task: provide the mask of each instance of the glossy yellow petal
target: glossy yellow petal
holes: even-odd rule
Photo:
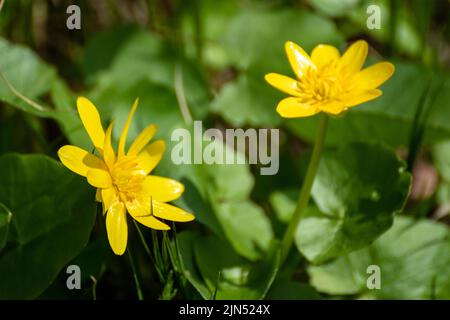
[[[95,198],[97,202],[102,202],[101,190],[103,190],[99,188],[97,189],[96,190],[96,194]]]
[[[293,70],[299,79],[302,77],[306,69],[310,67],[315,68],[315,67],[309,56],[301,47],[294,43],[288,40],[285,45],[285,49],[288,59]]]
[[[329,101],[331,102],[324,103],[319,106],[320,110],[332,115],[337,115],[341,113],[346,110],[344,105],[342,102],[338,101]]]
[[[126,207],[128,211],[133,218],[139,217],[143,217],[151,215],[151,209],[150,204],[151,200],[150,198],[146,198],[142,197],[144,198],[136,198],[131,201],[126,202]]]
[[[77,108],[82,122],[89,136],[95,147],[100,151],[103,147],[105,135],[101,122],[100,116],[97,109],[91,101],[84,97],[79,97],[77,100]]]
[[[152,202],[153,206],[152,211],[155,216],[163,219],[178,222],[186,222],[191,221],[195,219],[194,215],[191,214],[179,208],[172,205],[154,200]]]
[[[289,118],[308,117],[322,111],[333,115],[337,115],[343,112],[348,108],[376,98],[380,95],[381,91],[375,89],[391,77],[395,69],[391,63],[385,62],[376,64],[361,71],[367,57],[369,48],[367,42],[360,40],[350,45],[341,57],[337,48],[329,45],[319,45],[311,52],[311,57],[301,48],[292,42],[287,42],[285,46],[289,61],[297,76],[297,81],[281,75],[273,73],[268,74],[264,77],[268,83],[291,96],[280,101],[277,107],[277,111],[282,117]]]
[[[131,202],[127,202],[126,206],[128,211],[133,218],[140,223],[150,228],[157,230],[169,230],[170,228],[168,225],[160,221],[153,216],[151,212],[150,203],[151,199],[145,200],[141,200],[135,199]]]
[[[137,98],[134,103],[128,117],[123,129],[122,132],[119,142],[118,151],[118,157],[120,157],[124,156],[125,152],[125,147],[128,131],[134,114],[137,108],[139,102],[139,98]]]
[[[341,100],[342,100],[346,107],[353,107],[363,103],[367,102],[376,98],[382,95],[382,91],[377,89],[373,89],[375,90],[370,90],[359,92],[354,93],[343,96]]]
[[[112,140],[112,130],[114,123],[111,123],[108,128],[106,132],[103,149],[103,154],[104,160],[107,165],[111,170],[116,160],[116,156],[113,148],[111,138]]]
[[[338,61],[340,57],[340,53],[339,53],[338,49],[333,46],[329,45],[320,44],[314,48],[311,54],[311,59],[318,68],[322,67]]]
[[[103,213],[105,214],[107,210],[111,207],[112,203],[118,200],[118,196],[115,188],[113,187],[109,188],[101,189],[97,189],[100,190],[101,197],[103,205]]]
[[[137,160],[139,167],[147,174],[151,172],[157,165],[161,159],[163,155],[165,148],[165,144],[163,140],[157,140],[148,146],[142,151],[138,154]]]
[[[289,77],[274,73],[270,73],[270,74],[265,75],[265,80],[271,85],[277,89],[286,93],[293,96],[299,96],[300,92],[298,91],[297,80],[295,80]]]
[[[395,68],[393,64],[388,62],[381,62],[373,65],[364,69],[356,74],[353,80],[358,89],[362,90],[366,90],[375,89],[386,81],[394,74]]]
[[[143,188],[143,192],[146,197],[150,197],[155,200],[165,202],[169,202],[178,199],[184,191],[184,186],[180,182],[167,178],[156,176],[147,176],[145,180]]]
[[[58,151],[58,156],[60,160],[67,168],[76,173],[85,177],[90,169],[105,169],[106,167],[103,161],[94,155],[78,147],[70,145],[62,146]]]
[[[133,217],[135,220],[147,227],[157,230],[161,230],[165,231],[166,230],[170,230],[170,227],[166,224],[155,218],[154,216],[148,215],[149,216],[141,217]]]
[[[152,139],[156,132],[157,128],[154,124],[151,124],[144,129],[133,142],[128,151],[127,155],[131,156],[135,156],[139,154],[142,150],[150,141]]]
[[[106,226],[108,239],[111,247],[113,251],[116,255],[121,255],[125,252],[127,244],[128,232],[125,207],[123,203],[119,201],[115,201],[110,207],[106,216]]]
[[[112,180],[110,175],[108,171],[100,169],[93,169],[88,171],[87,175],[87,179],[88,183],[95,187],[100,188],[108,188],[112,186]]]
[[[305,104],[301,102],[301,99],[291,97],[281,100],[277,107],[277,111],[282,117],[289,118],[294,118],[311,116],[321,111],[317,107]]]
[[[359,40],[352,44],[346,51],[341,58],[338,63],[338,67],[341,71],[345,73],[352,74],[360,71],[366,59],[368,51],[368,44],[363,40]]]

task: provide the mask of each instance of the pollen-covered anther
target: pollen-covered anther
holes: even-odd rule
[[[343,88],[339,84],[337,75],[333,74],[329,68],[317,69],[309,68],[307,70],[302,78],[298,80],[297,85],[299,96],[303,102],[309,104],[313,104],[318,102],[322,102],[327,100],[334,99],[339,96],[343,92]]]
[[[128,201],[138,196],[142,190],[144,181],[146,176],[145,171],[142,170],[139,165],[136,157],[130,157],[124,156],[117,161],[114,165],[111,172],[112,180],[113,184],[123,199],[124,200]]]

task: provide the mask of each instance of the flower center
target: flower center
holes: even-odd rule
[[[140,167],[137,161],[137,157],[133,156],[125,156],[118,159],[114,165],[111,171],[111,175],[113,184],[117,189],[121,200],[125,202],[132,201],[141,192],[142,188],[146,175],[144,171]]]
[[[297,85],[300,94],[300,98],[303,99],[303,102],[311,105],[318,103],[323,103],[329,100],[337,99],[344,91],[341,80],[333,65],[326,65],[316,69],[310,68],[306,69],[302,78],[298,80]]]

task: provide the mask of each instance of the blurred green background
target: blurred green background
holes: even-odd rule
[[[174,166],[170,159],[170,145],[156,173],[183,181],[187,193],[177,204],[197,214],[196,222],[176,227],[178,232],[162,235],[145,230],[143,235],[156,262],[152,262],[134,230],[129,243],[146,298],[242,298],[305,299],[328,298],[449,299],[450,295],[450,80],[450,2],[446,0],[188,0],[90,0],[3,0],[0,15],[0,274],[12,275],[0,283],[0,298],[135,299],[135,288],[128,258],[113,256],[106,241],[101,214],[96,214],[91,187],[53,161],[59,147],[70,142],[91,151],[92,147],[75,110],[76,96],[87,96],[98,107],[105,123],[112,119],[124,124],[133,100],[140,96],[140,105],[129,132],[132,139],[150,122],[159,125],[158,137],[170,144],[170,134],[174,128],[186,127],[178,104],[185,99],[194,119],[204,121],[204,128],[280,128],[280,172],[274,176],[260,176],[257,165],[211,166]],[[274,109],[283,95],[264,83],[264,74],[271,72],[292,75],[284,51],[284,42],[291,39],[309,52],[316,44],[329,43],[342,50],[356,39],[365,39],[370,45],[368,63],[389,59],[397,67],[394,75],[382,88],[384,96],[330,120],[326,150],[340,154],[335,164],[354,179],[352,194],[368,197],[355,186],[368,183],[379,189],[383,201],[368,206],[362,199],[357,210],[344,195],[336,201],[348,216],[339,216],[333,209],[332,198],[349,179],[321,176],[338,188],[313,191],[314,204],[309,213],[314,218],[318,208],[329,207],[338,222],[308,220],[303,228],[310,238],[307,242],[296,241],[301,254],[293,254],[281,269],[270,257],[272,239],[281,237],[292,212],[318,122],[317,117],[291,120],[281,119]],[[79,264],[83,275],[82,290],[67,291],[65,265]],[[366,266],[377,263],[383,270],[383,290],[366,289]],[[68,5],[75,4],[81,8],[81,30],[69,30],[66,25]],[[375,4],[381,9],[381,29],[367,29],[368,6]],[[412,188],[403,211],[403,201],[410,188],[403,183],[405,170],[413,174]],[[351,214],[363,208],[368,211],[356,218]],[[116,141],[122,126],[116,126],[114,134]],[[399,164],[395,154],[406,162]],[[337,229],[340,237],[332,236]]]

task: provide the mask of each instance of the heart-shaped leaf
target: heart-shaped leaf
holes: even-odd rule
[[[367,246],[392,226],[394,214],[402,210],[409,193],[411,178],[410,174],[405,171],[405,165],[403,161],[399,160],[392,150],[379,144],[373,143],[355,143],[344,147],[337,152],[324,154],[321,160],[316,178],[312,190],[312,196],[318,208],[310,207],[303,216],[297,230],[296,243],[302,254],[312,262],[319,263],[347,252]]]
[[[0,201],[13,212],[6,244],[0,255],[0,272],[3,276],[0,285],[0,299],[27,299],[36,297],[51,284],[65,264],[75,257],[87,243],[94,221],[96,211],[95,206],[94,189],[88,186],[85,181],[68,170],[56,161],[44,156],[36,155],[24,156],[11,154],[0,157]]]
[[[448,267],[450,263],[450,234],[448,226],[427,220],[415,221],[413,219],[399,216],[396,220],[393,228],[373,243],[370,247],[342,256],[331,262],[320,266],[310,266],[308,270],[311,277],[311,283],[319,291],[330,294],[358,294],[369,298],[390,299],[450,299],[450,271]],[[374,275],[379,277],[380,289],[371,289],[366,285],[371,283],[369,277]],[[379,275],[375,275],[373,269],[368,269],[369,266],[378,266]]]
[[[56,76],[55,70],[51,67],[40,60],[38,56],[29,49],[9,43],[6,39],[0,38],[0,55],[2,58],[0,61],[0,100],[22,110],[39,116],[48,117],[53,117],[53,112],[48,107],[39,105],[34,107],[28,103],[25,103],[23,99],[19,98],[17,93],[24,95],[29,99],[33,100],[41,96],[49,91],[52,83]]]

